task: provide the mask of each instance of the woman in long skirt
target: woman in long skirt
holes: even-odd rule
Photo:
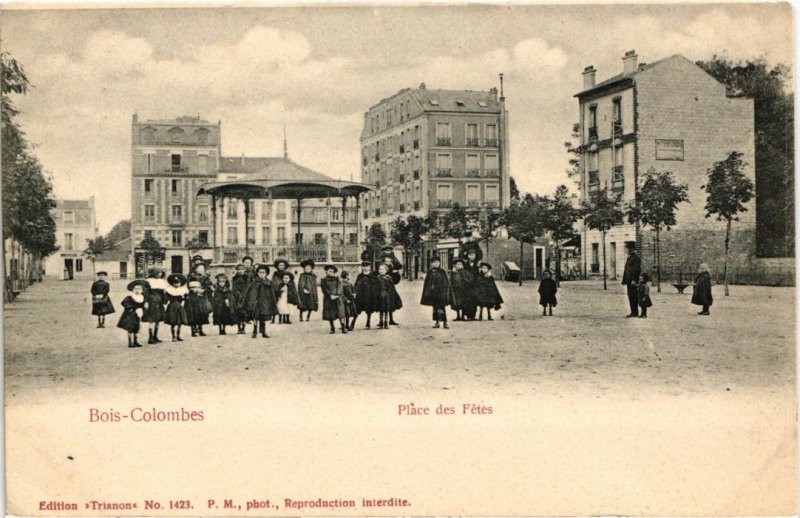
[[[110,285],[106,280],[107,272],[103,271],[96,272],[97,280],[91,285],[92,303],[92,315],[97,316],[98,323],[97,328],[103,328],[105,323],[105,315],[114,313],[115,309],[109,296],[110,290]]]

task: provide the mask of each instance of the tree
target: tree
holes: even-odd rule
[[[584,151],[580,143],[580,123],[574,123],[572,129],[570,141],[565,141],[564,144],[565,149],[569,156],[568,162],[569,166],[566,171],[568,177],[573,180],[578,184],[580,184],[581,172],[581,157]]]
[[[565,185],[560,185],[556,189],[548,208],[545,228],[550,234],[555,243],[556,251],[556,272],[555,279],[557,284],[560,284],[561,266],[561,244],[566,241],[575,237],[577,233],[574,226],[580,215],[580,210],[574,206],[570,195],[568,189]]]
[[[405,220],[398,216],[391,224],[390,235],[392,242],[402,246],[406,257],[410,257],[421,253],[424,243],[426,234],[429,232],[428,224],[428,219],[413,215],[409,215]],[[411,278],[410,263],[406,263],[405,273],[408,278]],[[415,269],[414,276],[417,274]]]
[[[480,213],[477,217],[476,225],[478,234],[478,241],[484,241],[486,244],[486,255],[489,256],[489,250],[490,240],[494,237],[494,233],[498,225],[498,221],[501,214],[490,209]],[[517,200],[519,200],[519,194],[517,191]]]
[[[732,221],[738,221],[738,215],[748,210],[745,204],[751,200],[754,194],[754,183],[742,172],[746,165],[742,160],[742,153],[733,150],[724,161],[715,163],[713,167],[708,170],[708,181],[703,187],[708,195],[705,207],[707,217],[716,216],[718,221],[725,220],[726,224],[724,266],[725,296],[729,296],[728,272],[728,258]]]
[[[512,201],[520,199],[520,192],[515,179],[513,176],[509,176],[509,184],[510,198]]]
[[[470,221],[470,218],[466,210],[458,203],[454,203],[451,209],[440,216],[438,223],[441,227],[442,237],[448,237],[456,239],[461,239],[470,233],[473,227]]]
[[[113,226],[106,236],[106,240],[114,244],[118,243],[122,241],[131,237],[131,224],[130,220],[122,220]]]
[[[155,263],[157,261],[161,261],[163,257],[162,247],[158,240],[148,234],[141,242],[139,246],[144,252],[145,264]]]
[[[527,194],[520,200],[512,204],[502,212],[497,222],[506,227],[509,237],[519,240],[520,246],[520,268],[523,268],[524,252],[524,243],[532,244],[545,233],[548,207],[550,203],[548,198],[536,195]],[[519,284],[522,285],[522,276],[520,275]]]
[[[386,239],[387,235],[382,225],[376,222],[370,226],[365,237],[365,249],[362,255],[362,260],[371,261],[374,265],[377,259],[380,255],[382,251],[382,247],[386,244]]]
[[[582,213],[585,225],[592,230],[597,230],[601,232],[602,240],[603,274],[604,290],[607,290],[606,240],[607,232],[613,227],[622,223],[624,214],[620,208],[620,203],[621,193],[612,194],[606,186],[605,188],[590,192],[589,200],[582,201]]]
[[[787,84],[791,84],[791,69],[783,63],[770,67],[762,57],[736,63],[715,55],[710,61],[696,63],[727,86],[728,95],[752,97],[754,102],[755,162],[756,181],[758,189],[755,195],[758,207],[757,220],[757,231],[761,238],[757,242],[759,256],[772,257],[794,257],[794,110],[793,93],[788,91]]]
[[[83,253],[89,258],[92,263],[93,274],[95,271],[95,266],[96,258],[101,255],[106,251],[114,249],[115,247],[114,243],[109,241],[104,236],[99,236],[94,239],[86,239],[87,245]]]
[[[201,250],[210,248],[207,242],[200,239],[199,235],[195,235],[194,237],[185,243],[185,247],[189,255],[190,265],[191,263],[191,258],[195,255]]]
[[[661,278],[660,231],[665,228],[668,232],[676,223],[676,211],[678,203],[689,202],[687,184],[676,184],[671,172],[663,171],[658,173],[655,168],[651,167],[644,176],[644,180],[638,188],[634,202],[628,206],[626,213],[630,223],[638,223],[645,227],[650,226],[655,231],[655,251],[658,281],[658,292],[661,292]]]

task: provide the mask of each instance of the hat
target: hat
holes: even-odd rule
[[[268,275],[270,271],[270,267],[264,264],[258,264],[255,269],[256,273],[261,270],[265,270]]]
[[[102,271],[98,271],[97,270],[96,275],[108,275],[106,271],[100,270]]]
[[[373,265],[372,264],[371,262],[367,261],[362,261],[361,264],[362,267],[369,266]]]
[[[340,275],[340,276],[342,279],[349,278],[349,273],[345,270],[343,270]]]
[[[481,262],[479,265],[479,267],[483,267],[486,266],[490,271],[492,268],[491,264],[485,262]]]
[[[547,269],[543,271],[542,274],[543,277],[547,276],[548,277],[552,277],[552,274],[549,269],[548,271]]]
[[[242,263],[238,263],[235,267],[235,269],[237,269],[244,268],[244,264]]]
[[[285,271],[280,272],[282,281],[283,276],[289,276],[290,278],[290,282],[294,280],[294,274],[287,270],[283,270]]]
[[[386,245],[382,247],[382,250],[385,252],[393,252],[394,248],[390,245]]]
[[[245,256],[241,258],[242,263],[246,260],[250,260],[252,264],[253,260],[254,259],[250,256]]]
[[[288,268],[289,264],[287,260],[282,258],[278,258],[273,263],[275,268],[277,269],[279,264],[283,263],[285,265],[284,268]]]
[[[311,259],[306,259],[300,262],[300,266],[304,268],[307,266],[311,266],[313,269],[315,266],[315,262]]]
[[[188,288],[202,288],[202,283],[201,285],[200,281],[195,280],[191,280],[188,284]]]
[[[328,270],[332,270],[335,272],[333,273],[338,273],[338,269],[335,265],[331,264],[329,264],[324,266],[324,270],[327,272]]]
[[[217,279],[226,279],[228,278],[226,273],[222,272],[220,273],[219,273],[214,277]]]
[[[177,281],[179,282],[181,286],[185,285],[186,283],[186,278],[183,274],[177,273],[173,273],[168,276],[167,280],[170,285],[174,284],[176,280]]]
[[[203,262],[206,260],[199,254],[192,257],[192,262],[195,263],[199,262]]]
[[[460,263],[463,265],[465,264],[465,260],[462,258],[458,257],[453,259],[453,265],[457,264],[455,263]]]
[[[130,282],[127,286],[128,291],[133,291],[133,288],[138,285],[138,286],[142,286],[144,290],[149,290],[150,287],[148,282],[144,280],[138,279],[135,280]]]
[[[386,258],[387,257],[392,257],[392,259],[394,255],[393,251],[389,250],[384,250],[382,254],[382,257]]]
[[[430,257],[430,262],[436,261],[441,262],[441,259],[438,254],[432,254]]]

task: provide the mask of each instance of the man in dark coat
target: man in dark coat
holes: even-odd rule
[[[483,276],[480,270],[480,259],[474,249],[469,249],[467,253],[464,269],[468,271],[472,277],[472,284],[468,286],[462,306],[462,314],[464,320],[475,320],[477,312],[477,298]]]
[[[626,286],[630,309],[630,313],[626,317],[638,317],[639,306],[638,299],[638,284],[641,273],[641,261],[636,253],[635,246],[629,245],[627,248],[628,254],[622,278],[622,284]]]
[[[443,326],[446,330],[448,326],[446,312],[446,306],[451,305],[451,286],[446,272],[440,268],[440,259],[438,254],[431,257],[430,262],[430,267],[425,277],[421,300],[421,305],[432,306],[433,312],[434,328],[440,328],[440,321],[443,322]]]
[[[713,303],[713,299],[711,287],[711,278],[708,266],[704,263],[702,263],[699,268],[699,273],[695,279],[693,286],[692,304],[693,304],[702,306],[702,310],[697,314],[706,316],[710,314],[709,308]]]
[[[463,258],[456,258],[453,262],[453,270],[450,275],[451,295],[451,308],[457,311],[455,321],[461,321],[466,319],[462,315],[467,299],[470,295],[469,292],[474,281],[473,274],[464,268],[465,262]]]

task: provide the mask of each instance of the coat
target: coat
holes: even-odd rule
[[[701,272],[696,278],[694,282],[692,299],[691,300],[692,304],[703,306],[711,306],[713,303],[713,299],[711,285],[711,278],[709,272]]]
[[[391,312],[402,308],[403,306],[402,300],[399,294],[396,289],[396,285],[400,282],[401,278],[401,274],[397,270],[393,270],[387,274],[392,279],[391,295],[392,307]]]
[[[632,283],[638,283],[641,273],[641,260],[636,254],[632,254],[627,257],[622,278],[622,285],[629,285]]]
[[[246,273],[241,274],[237,273],[232,277],[231,285],[231,289],[233,297],[236,303],[237,321],[241,322],[245,322],[248,320],[246,312],[242,306],[247,288],[252,278]]]
[[[357,275],[355,282],[355,302],[357,313],[364,312],[370,313],[376,310],[377,303],[376,299],[377,293],[377,276],[371,273],[367,274],[362,272]]]
[[[238,323],[238,307],[236,297],[229,285],[223,288],[217,287],[213,293],[212,298],[213,322],[216,325],[232,325]]]
[[[440,268],[430,268],[425,277],[420,304],[428,306],[441,307],[450,305],[452,301],[452,292],[449,280],[445,271]]]
[[[396,291],[394,285],[393,280],[390,275],[379,275],[376,276],[376,311],[383,312],[389,312],[393,311],[393,292]]]
[[[210,311],[210,305],[213,293],[213,282],[210,276],[206,274],[201,275],[196,273],[192,273],[187,276],[188,281],[199,281],[204,292],[203,294],[208,302],[209,304],[209,313]]]
[[[557,292],[557,286],[555,281],[551,278],[544,278],[540,283],[538,290],[540,297],[539,304],[543,306],[552,305],[554,308],[557,304],[556,294]]]
[[[130,333],[138,333],[140,328],[140,316],[136,313],[139,309],[143,310],[146,298],[142,295],[138,300],[134,295],[127,295],[124,300],[123,298],[122,305],[124,309],[117,326],[118,327],[125,330]]]
[[[453,270],[450,275],[451,295],[451,307],[455,310],[462,310],[468,304],[472,297],[473,277],[472,273],[464,268],[459,270]]]
[[[183,304],[185,299],[188,294],[188,290],[184,286],[179,288],[170,287],[165,290],[165,301],[167,302],[165,314],[164,322],[170,325],[188,325],[188,318],[185,308]]]
[[[323,320],[334,320],[346,317],[344,294],[342,281],[338,277],[330,276],[326,276],[321,279],[320,284],[323,295],[323,312],[322,316]]]
[[[357,310],[355,302],[355,291],[354,287],[350,282],[346,280],[341,280],[343,287],[342,286],[343,293],[345,313],[345,318],[351,318],[357,315]]]
[[[92,315],[104,315],[114,313],[115,309],[109,296],[110,286],[108,282],[104,280],[97,280],[91,285],[92,303]]]
[[[141,321],[146,322],[153,322],[157,323],[163,321],[165,316],[165,306],[166,302],[165,295],[165,290],[168,286],[165,280],[160,278],[148,278],[147,280],[150,286],[146,296],[147,308],[145,308]]]
[[[318,311],[318,294],[317,287],[318,283],[316,274],[303,272],[299,276],[297,285],[298,297],[299,297],[298,308],[302,311]],[[304,290],[309,291],[306,294]]]
[[[645,282],[640,282],[637,288],[639,304],[640,307],[645,308],[651,307],[653,305],[649,293],[649,283]]]
[[[293,281],[291,281],[285,285],[282,280],[278,282],[273,282],[273,286],[275,294],[276,304],[280,301],[282,290],[283,292],[284,286],[286,290],[286,301],[287,305],[292,305],[297,306],[299,301],[298,293]],[[278,311],[283,314],[288,314],[288,308],[283,308],[287,312]]]
[[[186,310],[187,317],[189,325],[203,325],[209,323],[209,316],[212,310],[211,304],[206,297],[206,293],[202,293],[190,290],[185,299],[184,305]]]
[[[476,284],[476,294],[477,296],[476,301],[478,306],[492,308],[499,310],[504,301],[498,290],[494,277],[490,275],[482,275]]]
[[[242,306],[250,318],[260,320],[264,320],[278,314],[276,301],[273,287],[270,279],[257,279],[249,284]]]

